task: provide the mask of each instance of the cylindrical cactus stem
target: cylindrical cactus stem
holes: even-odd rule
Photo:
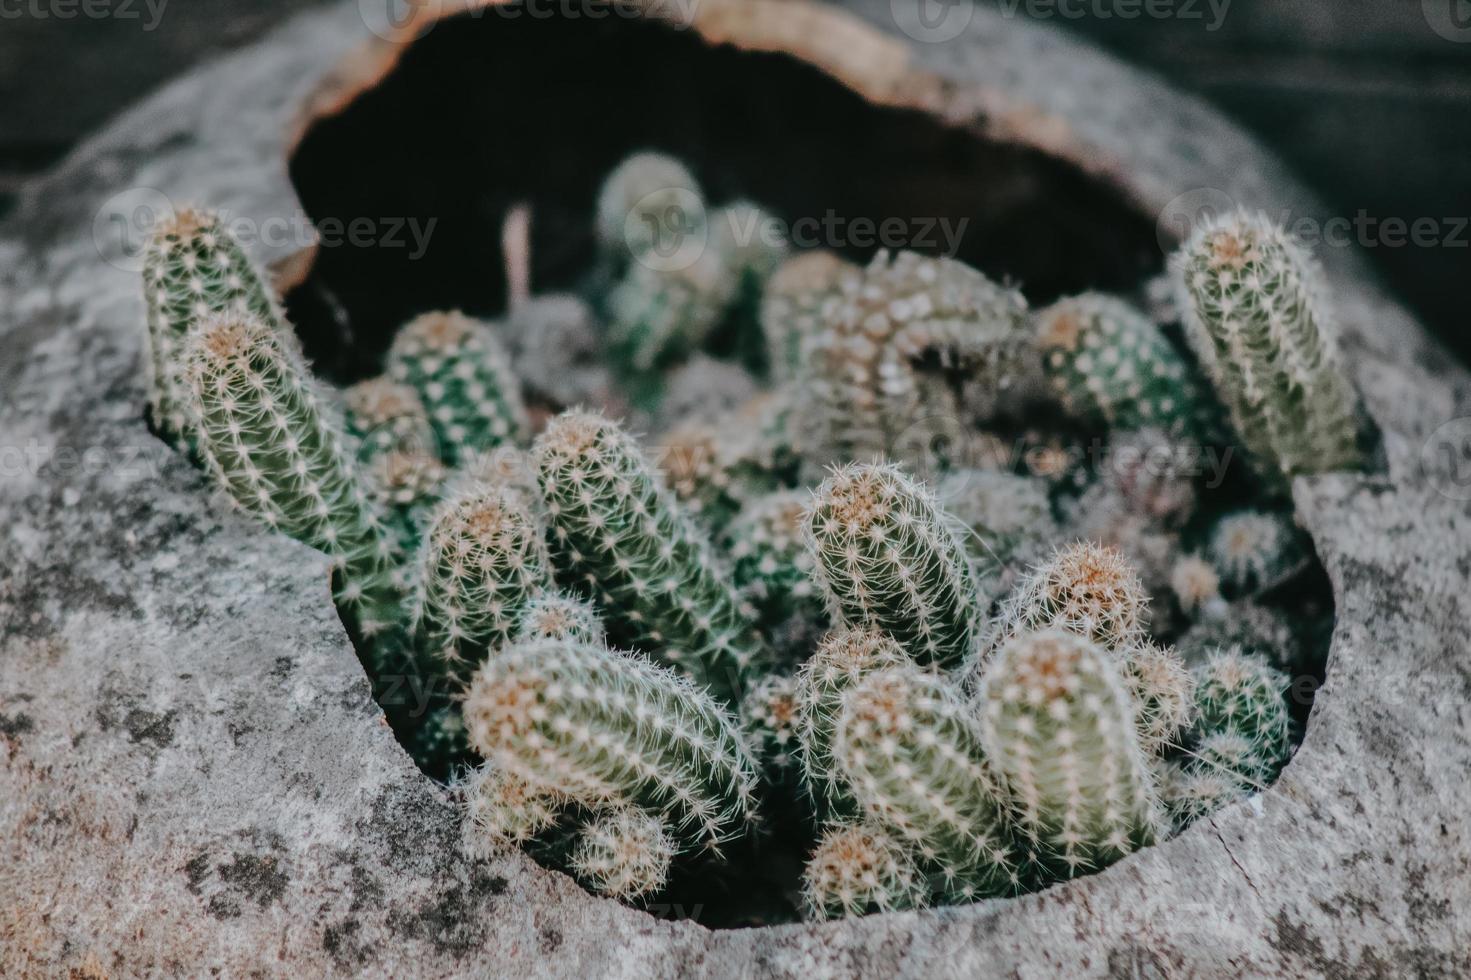
[[[1002,606],[1002,634],[996,638],[998,645],[1014,635],[1054,627],[1073,631],[1111,649],[1124,647],[1143,640],[1149,599],[1133,567],[1117,550],[1084,540],[1056,551],[1052,557],[1024,578]]]
[[[156,230],[146,247],[142,272],[150,347],[149,401],[154,424],[167,441],[192,443],[190,409],[193,397],[184,350],[189,333],[207,318],[226,316],[258,320],[283,334],[283,342],[294,345],[274,294],[241,246],[237,243],[216,214],[187,208],[170,217]]]
[[[388,373],[394,380],[414,388],[426,409],[438,443],[440,455],[448,465],[456,465],[471,454],[489,451],[503,444],[513,444],[527,438],[529,424],[519,386],[506,352],[488,325],[473,320],[458,312],[433,312],[422,315],[402,328],[388,353]]]
[[[411,453],[417,456],[438,456],[438,449],[426,409],[415,389],[381,375],[355,384],[344,390],[345,419],[348,431],[357,439],[359,460],[370,461],[389,453]]]
[[[536,785],[550,787],[582,800],[625,800],[664,817],[683,846],[712,849],[742,833],[754,815],[756,772],[737,723],[708,695],[677,674],[639,656],[566,640],[543,640],[512,644],[484,662],[474,676],[463,705],[471,747],[493,764]]]
[[[1194,440],[1206,438],[1214,427],[1214,403],[1197,379],[1190,365],[1148,317],[1121,299],[1101,294],[1090,293],[1064,299],[1037,314],[1037,342],[1049,383],[1069,414],[1082,421],[1124,432],[1154,426],[1176,437]]]
[[[570,865],[576,877],[595,892],[627,902],[633,902],[659,892],[664,886],[678,846],[661,817],[633,807],[622,806],[598,813],[580,828],[571,854]]]
[[[1134,699],[1136,729],[1146,753],[1159,754],[1180,745],[1194,717],[1194,678],[1175,649],[1146,641],[1134,645],[1123,651],[1122,662],[1124,680]]]
[[[527,600],[552,584],[543,528],[517,492],[504,486],[486,485],[445,501],[435,512],[421,557],[420,588],[416,612],[416,631],[420,648],[429,659],[457,678],[465,680],[478,661],[510,640]]]
[[[1228,595],[1233,597],[1265,591],[1293,576],[1307,564],[1309,556],[1290,514],[1250,510],[1233,513],[1221,518],[1211,532],[1207,552]]]
[[[597,202],[595,227],[599,246],[616,270],[631,258],[649,251],[666,256],[694,241],[703,241],[707,233],[707,218],[699,185],[687,168],[671,157],[651,152],[640,152],[625,159],[605,179]]]
[[[886,668],[904,666],[912,662],[900,645],[880,629],[865,627],[842,627],[828,634],[798,674],[795,698],[799,713],[797,724],[800,757],[806,784],[818,806],[828,812],[856,813],[856,806],[847,788],[846,778],[837,767],[832,754],[833,735],[844,694],[867,675]]]
[[[1285,695],[1291,680],[1260,655],[1244,653],[1240,647],[1215,650],[1204,663],[1195,668],[1195,732],[1202,742],[1213,736],[1228,734],[1240,737],[1251,750],[1251,757],[1233,770],[1241,777],[1259,786],[1271,780],[1290,757],[1292,724]]]
[[[771,658],[731,582],[716,562],[712,546],[660,484],[636,442],[615,423],[599,415],[570,411],[554,420],[536,442],[534,451],[551,529],[552,553],[561,575],[585,587],[597,599],[607,619],[655,657],[675,664],[728,703],[738,702],[746,669]]]
[[[1004,783],[1018,840],[1026,843],[1039,884],[1100,869],[1157,839],[1162,816],[1148,759],[1135,728],[1135,706],[1111,654],[1084,637],[1061,629],[1020,635],[1005,644],[987,670],[977,699],[986,753]]]
[[[1045,555],[1058,535],[1045,480],[998,471],[963,469],[950,472],[940,480],[935,491],[946,514],[953,516],[963,528],[962,540],[984,591],[990,594],[1006,594],[1016,579],[1029,567]]]
[[[906,844],[878,825],[862,823],[840,823],[827,826],[804,869],[802,893],[805,918],[819,921],[924,907],[927,897],[927,884]]]
[[[784,781],[794,768],[798,741],[797,730],[798,710],[796,677],[772,674],[761,680],[748,691],[741,705],[741,718],[752,752],[764,765],[768,777],[773,781]]]
[[[594,606],[585,600],[565,593],[547,590],[533,595],[522,608],[516,624],[514,637],[517,642],[548,639],[573,641],[593,645],[605,645],[606,631],[600,615]]]
[[[671,265],[652,263],[642,258],[635,260],[608,296],[608,332],[610,355],[635,387],[636,401],[649,408],[657,398],[657,384],[653,375],[698,349],[718,326],[736,296],[738,280],[719,244],[713,241],[690,256]]]
[[[834,730],[831,753],[853,794],[870,818],[909,843],[924,866],[937,872],[938,891],[946,900],[957,901],[1015,893],[1022,884],[1010,843],[1000,787],[987,761],[980,734],[968,708],[942,678],[911,664],[873,672],[846,691]]]
[[[767,347],[761,324],[761,307],[768,280],[790,251],[783,224],[754,203],[742,200],[723,206],[711,216],[711,234],[732,275],[734,288],[723,323],[706,345],[713,354],[740,362],[759,375],[769,371]]]
[[[201,451],[219,483],[239,506],[271,527],[328,554],[340,568],[337,602],[365,637],[386,643],[403,618],[402,596],[393,576],[395,550],[356,473],[341,433],[327,410],[326,403],[295,347],[264,320],[233,315],[205,321],[191,334],[186,352]]]
[[[560,812],[571,800],[561,793],[534,785],[517,776],[486,763],[474,768],[460,789],[464,816],[463,837],[466,848],[473,856],[486,857],[511,850],[554,826]]]
[[[950,669],[973,655],[981,638],[983,609],[977,579],[950,520],[929,490],[893,464],[858,464],[838,467],[814,493],[804,531],[820,581],[832,605],[849,625],[870,624],[885,630],[919,661]]]
[[[796,379],[801,372],[803,344],[825,329],[825,309],[837,299],[843,279],[858,277],[863,270],[826,249],[799,253],[787,259],[778,267],[767,282],[760,315],[767,346],[767,358],[771,377],[779,384]]]
[[[924,257],[912,252],[879,253],[862,275],[843,278],[841,293],[825,318],[826,328],[808,339],[803,351],[800,389],[811,401],[803,414],[811,429],[808,447],[818,465],[868,459],[881,455],[909,462],[928,461],[936,455],[955,452],[968,428],[970,409],[956,394],[962,386],[984,391],[992,401],[1027,373],[1032,340],[1025,319],[1026,303],[1018,291],[995,284],[980,273],[953,259]]]
[[[1172,265],[1186,318],[1187,337],[1206,367],[1247,450],[1269,474],[1282,477],[1360,467],[1364,461],[1357,444],[1356,396],[1340,368],[1320,270],[1307,252],[1266,216],[1239,213],[1222,217],[1202,226],[1175,256]]]
[[[1170,763],[1162,772],[1159,781],[1163,802],[1171,822],[1173,834],[1179,834],[1198,819],[1212,814],[1231,803],[1249,796],[1253,789],[1231,772],[1192,762],[1184,765]]]
[[[415,556],[426,533],[433,509],[440,499],[447,472],[436,457],[411,450],[391,450],[372,457],[366,465],[366,476],[370,497],[383,515],[385,522],[394,535],[402,553]]]

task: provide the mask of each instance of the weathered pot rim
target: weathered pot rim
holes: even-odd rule
[[[1471,395],[1467,380],[1364,275],[1355,255],[1326,255],[1347,361],[1383,434],[1389,474],[1299,479],[1294,498],[1332,579],[1339,616],[1325,685],[1298,757],[1267,793],[1101,874],[1019,900],[837,923],[713,933],[687,922],[664,923],[591,896],[519,855],[474,864],[455,852],[455,816],[442,793],[418,774],[383,726],[327,598],[320,557],[205,502],[201,477],[149,440],[141,422],[142,309],[134,277],[94,242],[93,214],[118,187],[168,183],[170,192],[260,218],[299,211],[284,163],[304,121],[368,77],[356,4],[343,4],[301,17],[259,44],[181,79],[127,114],[32,188],[0,233],[7,344],[17,356],[0,374],[14,395],[0,413],[8,445],[139,447],[143,471],[34,467],[15,480],[20,497],[0,502],[12,554],[0,711],[5,717],[8,850],[18,902],[0,920],[4,956],[20,973],[62,963],[118,970],[355,970],[385,974],[502,971],[719,974],[1097,972],[1156,966],[1204,973],[1368,971],[1402,963],[1466,969],[1467,844],[1454,816],[1471,753],[1456,702],[1427,704],[1383,672],[1388,649],[1400,676],[1471,685],[1449,649],[1463,639],[1465,504],[1443,496],[1444,471],[1422,465],[1421,446]],[[958,120],[986,120],[989,136],[1032,144],[1121,184],[1147,212],[1204,187],[1251,207],[1322,213],[1269,156],[1203,106],[1052,32],[977,8],[962,36],[943,44],[915,44],[893,26],[901,7],[863,0],[840,12],[801,0],[706,0],[693,26],[720,41],[754,36],[770,51],[805,42],[793,24],[844,25],[823,37],[872,37],[880,71],[860,83]],[[863,46],[828,42],[800,49],[846,81]],[[515,966],[531,949],[551,958]]]

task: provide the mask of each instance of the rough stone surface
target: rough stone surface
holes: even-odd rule
[[[661,919],[601,900],[519,856],[480,862],[461,857],[454,808],[393,742],[332,608],[321,557],[252,526],[210,498],[201,475],[152,440],[142,423],[142,307],[136,277],[93,241],[94,216],[120,187],[157,187],[259,219],[297,211],[282,162],[297,108],[365,32],[353,3],[298,20],[257,46],[177,82],[120,120],[29,193],[0,235],[0,947],[3,976],[281,975],[832,976],[1316,976],[1463,975],[1471,971],[1471,851],[1467,814],[1471,504],[1445,496],[1457,459],[1421,450],[1441,423],[1471,412],[1471,382],[1366,280],[1352,254],[1329,255],[1350,367],[1383,434],[1386,473],[1298,480],[1294,497],[1331,579],[1339,613],[1325,682],[1298,755],[1272,789],[1100,874],[1023,899],[812,926],[712,933],[671,910]],[[911,44],[908,58],[947,79],[947,107],[960,120],[984,114],[997,134],[1044,145],[1124,184],[1150,213],[1190,188],[1217,187],[1244,204],[1297,207],[1308,198],[1237,133],[1201,107],[1055,35],[978,9],[963,36],[943,44]],[[889,3],[865,0],[851,9],[893,34]]]

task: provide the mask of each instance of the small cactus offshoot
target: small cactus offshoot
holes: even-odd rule
[[[741,713],[754,755],[766,763],[768,773],[778,776],[785,776],[793,765],[798,745],[797,731],[798,709],[796,698],[797,678],[773,674],[768,676],[747,693],[743,702]]]
[[[1238,647],[1218,651],[1195,670],[1195,728],[1201,739],[1225,733],[1241,736],[1251,745],[1255,756],[1248,774],[1264,779],[1270,778],[1289,757],[1291,749],[1291,721],[1285,696],[1291,680],[1260,656],[1245,653]]]
[[[690,171],[676,159],[646,151],[626,158],[604,181],[596,206],[596,232],[599,244],[617,265],[648,251],[665,256],[679,248],[688,240],[707,233],[701,189]]]
[[[1229,595],[1245,595],[1264,590],[1284,581],[1302,568],[1307,557],[1291,518],[1278,512],[1242,511],[1223,517],[1212,530],[1207,552]]]
[[[808,917],[816,921],[918,908],[926,903],[928,886],[913,858],[910,848],[884,829],[875,825],[856,823],[830,825],[824,831],[803,872],[803,902]]]
[[[1061,549],[1024,579],[1003,605],[1004,637],[1052,627],[1066,628],[1109,648],[1126,646],[1143,638],[1149,599],[1131,565],[1116,550],[1085,541]]]
[[[347,430],[357,439],[359,459],[369,461],[389,453],[412,453],[437,457],[438,449],[425,407],[414,389],[385,377],[376,377],[353,385],[343,392]]]
[[[534,786],[523,779],[485,763],[473,770],[462,787],[462,797],[465,814],[465,845],[472,854],[487,856],[507,851],[527,842],[556,823],[560,810],[570,802],[563,794]]]
[[[595,607],[585,600],[560,592],[542,591],[529,598],[521,608],[513,636],[518,641],[529,641],[547,639],[568,640],[593,645],[602,645],[606,643],[605,627]]]
[[[785,260],[773,273],[767,282],[761,313],[761,321],[766,340],[769,368],[773,379],[779,383],[791,381],[801,373],[803,345],[826,328],[826,306],[837,298],[843,278],[859,276],[861,269],[828,251],[812,251],[797,254]]]
[[[633,901],[656,893],[664,886],[677,850],[676,842],[659,816],[636,808],[624,806],[612,809],[596,815],[579,829],[571,858],[571,865],[577,877],[596,892],[626,901]]]
[[[1278,478],[1360,467],[1364,461],[1357,442],[1356,397],[1340,366],[1320,270],[1308,254],[1279,227],[1262,216],[1242,212],[1204,224],[1174,257],[1173,267],[1186,317],[1187,337],[1209,373],[1248,452]]]

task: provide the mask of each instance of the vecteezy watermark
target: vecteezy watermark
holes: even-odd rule
[[[975,5],[971,0],[890,0],[891,17],[895,25],[910,38],[921,43],[942,43],[958,37],[968,28],[974,17]]]
[[[0,0],[0,20],[100,20],[139,21],[143,32],[153,32],[160,24],[170,0]]]
[[[1428,484],[1445,498],[1462,502],[1471,501],[1471,416],[1448,420],[1436,429],[1422,445],[1419,456],[1421,472]]]
[[[1471,248],[1471,215],[1402,217],[1373,215],[1361,208],[1355,214],[1323,217],[1296,214],[1291,207],[1275,208],[1260,208],[1255,211],[1278,226],[1305,248],[1346,248],[1355,246],[1367,249],[1412,247],[1421,248]],[[1192,189],[1174,197],[1159,213],[1156,223],[1157,242],[1163,252],[1169,253],[1198,230],[1233,212],[1244,210],[1231,195],[1221,189],[1207,187]]]
[[[1203,21],[1207,32],[1219,30],[1228,14],[1232,0],[997,0],[997,5],[1003,17],[1013,18],[1020,14],[1030,19],[1043,20],[1058,18],[1069,20],[1160,20]]]
[[[434,28],[444,13],[463,19],[539,20],[560,19],[564,20],[655,19],[679,31],[693,25],[700,0],[511,0],[507,2],[474,5],[444,0],[357,0],[360,18],[369,31],[383,40],[406,43],[421,39]]]
[[[1471,43],[1471,0],[1421,0],[1422,12],[1428,24],[1437,35],[1447,40],[1457,43]]]
[[[150,450],[162,449],[162,445],[61,445],[45,443],[32,439],[24,445],[0,445],[0,479],[13,479],[25,476],[38,476],[44,473],[59,478],[78,474],[93,475],[110,473],[129,478],[151,476],[157,471],[158,455]]]
[[[410,262],[423,258],[439,219],[404,216],[325,218],[314,220],[301,211],[258,218],[221,211],[215,214],[229,234],[246,248],[258,244],[271,251],[293,251],[311,247],[327,248],[348,247],[407,250]],[[130,272],[141,272],[149,240],[176,211],[172,201],[157,188],[130,188],[113,195],[95,212],[92,238],[100,256],[113,267]]]

